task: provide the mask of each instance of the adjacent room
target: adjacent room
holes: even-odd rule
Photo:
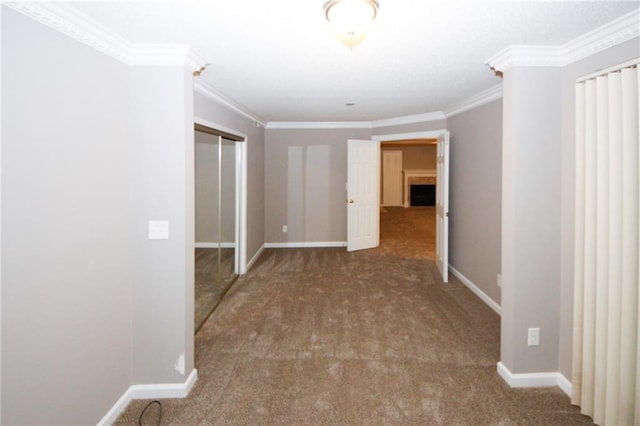
[[[639,1],[469,1],[359,0],[107,1],[7,1],[0,3],[0,288],[0,424],[569,424],[636,425],[640,422],[639,193],[639,120],[640,5]]]

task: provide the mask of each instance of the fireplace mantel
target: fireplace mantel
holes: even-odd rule
[[[437,177],[437,173],[436,169],[405,169],[401,172],[403,173],[404,189],[403,204],[405,208],[410,207],[410,184],[423,184],[436,185]]]

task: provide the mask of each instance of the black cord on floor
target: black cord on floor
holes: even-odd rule
[[[158,408],[157,425],[161,425],[162,415],[162,406],[159,400],[154,400],[150,402],[144,407],[144,408],[139,417],[138,426],[142,426],[142,419],[146,412],[152,405],[157,404]]]

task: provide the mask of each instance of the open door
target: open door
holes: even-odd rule
[[[380,152],[380,145],[378,141],[360,140],[348,140],[347,201],[347,251],[353,251],[377,247],[379,243],[379,224]]]
[[[449,204],[449,132],[445,131],[438,136],[437,153],[437,174],[436,197],[436,265],[442,276],[444,282],[448,282],[448,226]]]

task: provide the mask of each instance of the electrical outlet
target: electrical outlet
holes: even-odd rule
[[[529,328],[528,331],[528,346],[539,346],[540,344],[540,328]]]
[[[502,278],[500,273],[498,273],[497,276],[497,286],[500,287],[502,286]]]
[[[169,221],[161,221],[153,220],[148,222],[148,239],[152,240],[163,239],[169,239]]]
[[[288,231],[288,227],[287,225],[283,225],[282,227],[282,231],[283,233],[287,233]]]

